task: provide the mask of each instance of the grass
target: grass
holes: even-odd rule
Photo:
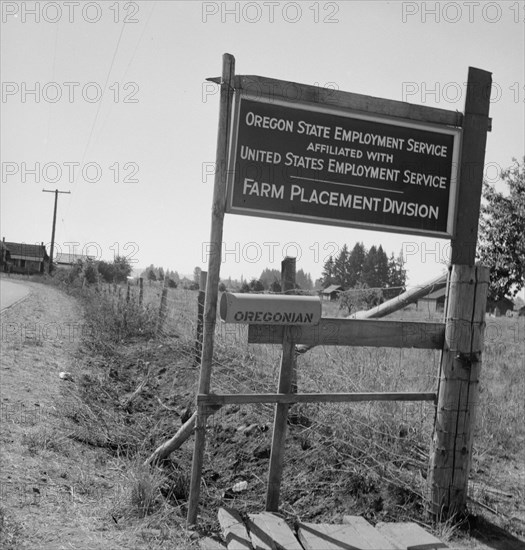
[[[147,520],[161,540],[171,540],[174,525],[184,526],[188,493],[192,446],[191,440],[155,470],[139,466],[160,443],[171,437],[193,410],[198,371],[194,366],[197,292],[169,288],[167,317],[162,328],[157,323],[161,286],[145,284],[143,308],[133,299],[128,303],[111,293],[85,291],[83,299],[91,330],[85,334],[84,348],[90,352],[68,393],[63,396],[63,412],[73,422],[72,437],[103,450],[127,471],[112,513],[118,521],[137,522]],[[431,403],[361,403],[357,404],[305,404],[291,406],[282,491],[282,513],[291,521],[340,521],[344,514],[362,515],[371,521],[424,520],[424,496],[434,409]],[[229,503],[243,513],[262,510],[265,496],[273,405],[227,406],[209,419],[200,512],[200,533],[217,533],[217,507]],[[476,482],[478,470],[492,460],[506,459],[523,452],[524,428],[522,397],[524,393],[522,370],[524,319],[489,319],[484,353],[472,480]],[[439,352],[429,350],[333,347],[317,347],[298,358],[298,383],[300,392],[405,391],[435,391],[439,367]],[[217,323],[212,389],[216,393],[273,392],[277,386],[280,346],[247,344],[246,326]],[[391,317],[412,320],[440,320],[440,315],[410,308]],[[451,537],[458,525],[452,521],[435,527],[442,537]],[[323,316],[342,316],[337,304],[324,302]],[[232,495],[231,487],[239,481],[248,481],[248,490]],[[479,480],[500,487],[501,480],[487,474]]]

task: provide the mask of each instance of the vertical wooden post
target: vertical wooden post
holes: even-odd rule
[[[218,133],[216,156],[216,170],[214,184],[208,270],[204,315],[203,344],[198,394],[208,394],[210,389],[211,373],[213,354],[215,328],[217,312],[218,288],[220,277],[220,270],[224,215],[226,206],[226,194],[229,130],[232,111],[235,69],[235,58],[229,54],[223,54]],[[195,434],[195,443],[193,457],[187,520],[188,526],[196,523],[197,513],[205,445],[205,431],[208,413],[206,407],[198,404]]]
[[[445,325],[445,342],[441,360],[437,407],[428,477],[429,505],[429,513],[441,520],[465,512],[476,412],[478,404],[479,379],[485,322],[485,313],[489,276],[488,267],[456,265],[452,267],[449,279]]]
[[[446,519],[465,511],[471,455],[483,339],[484,321],[489,275],[487,268],[474,266],[483,178],[486,140],[489,124],[490,95],[492,82],[491,73],[470,67],[468,74],[467,90],[462,128],[461,163],[459,175],[457,205],[454,233],[451,244],[451,271],[448,283],[446,306],[446,329],[445,342],[441,360],[437,407],[428,476],[428,511],[439,519]]]
[[[207,272],[201,271],[200,275],[197,305],[197,325],[195,345],[195,349],[194,366],[200,365],[201,360],[202,349],[203,329],[204,311],[205,297],[206,293],[205,292],[207,276]]]
[[[484,163],[486,142],[489,125],[489,112],[492,81],[491,73],[475,68],[469,67],[463,122],[462,127],[461,162],[459,174],[459,184],[454,235],[451,242],[451,265],[474,265],[477,242],[478,224],[484,172]]]
[[[127,289],[126,298],[126,302],[129,303],[131,295],[131,286],[129,281],[127,281]]]
[[[167,311],[167,297],[168,291],[167,282],[167,278],[164,279],[164,284],[162,289],[158,320],[157,329],[157,334],[161,332],[163,328],[164,323]]]
[[[287,422],[289,405],[280,403],[276,405],[275,412],[271,451],[268,486],[266,504],[266,511],[273,512],[278,512],[281,481],[283,468],[284,450],[287,428]],[[278,393],[291,393],[295,360],[295,345],[293,339],[293,327],[285,326],[283,334],[282,353],[278,389]],[[295,289],[296,258],[287,257],[282,261],[281,284],[283,293]]]
[[[141,276],[139,279],[139,305],[142,306],[143,304],[143,279]]]
[[[285,294],[294,294],[296,287],[296,258],[287,257],[282,261],[281,278],[281,291]],[[297,393],[297,367],[296,354],[293,354],[291,366],[292,371],[291,378],[291,385],[290,389],[291,393]]]

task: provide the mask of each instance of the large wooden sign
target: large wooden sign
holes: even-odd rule
[[[424,235],[452,237],[454,226],[460,129],[347,111],[271,98],[248,98],[237,93],[230,151],[227,211],[239,214]]]

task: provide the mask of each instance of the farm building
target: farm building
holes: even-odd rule
[[[80,254],[62,253],[57,253],[57,254],[53,262],[57,267],[62,267],[64,268],[71,267],[79,262],[84,263],[88,261],[94,261],[96,256],[84,255]]]
[[[3,271],[7,271],[7,267],[9,262],[10,262],[10,253],[5,244],[5,240],[0,242],[1,265],[1,270]]]
[[[445,298],[446,292],[446,288],[442,288],[431,293],[421,298],[417,302],[417,309],[420,310],[431,313],[441,312],[444,311]]]
[[[49,259],[47,252],[43,243],[39,244],[32,244],[8,242],[2,241],[3,248],[2,253],[3,265],[4,271],[27,274],[43,274]]]
[[[338,298],[340,293],[344,291],[343,287],[339,285],[331,285],[321,291],[320,294],[323,300],[325,300],[336,301]]]
[[[513,301],[505,297],[497,301],[493,300],[488,300],[487,305],[486,312],[491,314],[497,317],[502,316],[506,316],[508,311],[512,312],[514,309],[514,305]]]

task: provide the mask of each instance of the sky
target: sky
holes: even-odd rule
[[[94,2],[2,2],[0,71],[2,83],[1,114],[1,235],[8,241],[50,244],[54,197],[42,189],[69,192],[59,195],[55,245],[57,251],[87,253],[109,261],[117,254],[126,255],[136,269],[152,264],[190,275],[196,266],[206,271],[214,177],[209,171],[215,161],[220,89],[205,79],[220,76],[224,52],[236,56],[236,74],[257,75],[456,111],[463,111],[469,65],[494,73],[490,112],[493,121],[486,148],[485,179],[504,190],[498,174],[525,153],[525,2],[385,2],[381,1],[295,2],[102,1]],[[448,262],[449,242],[445,239],[227,214],[224,219],[222,278],[258,277],[264,268],[279,268],[283,255],[297,256],[297,266],[317,280],[328,257],[343,246],[363,242],[367,248],[381,244],[388,255],[404,252],[409,285],[417,285],[443,272]]]

